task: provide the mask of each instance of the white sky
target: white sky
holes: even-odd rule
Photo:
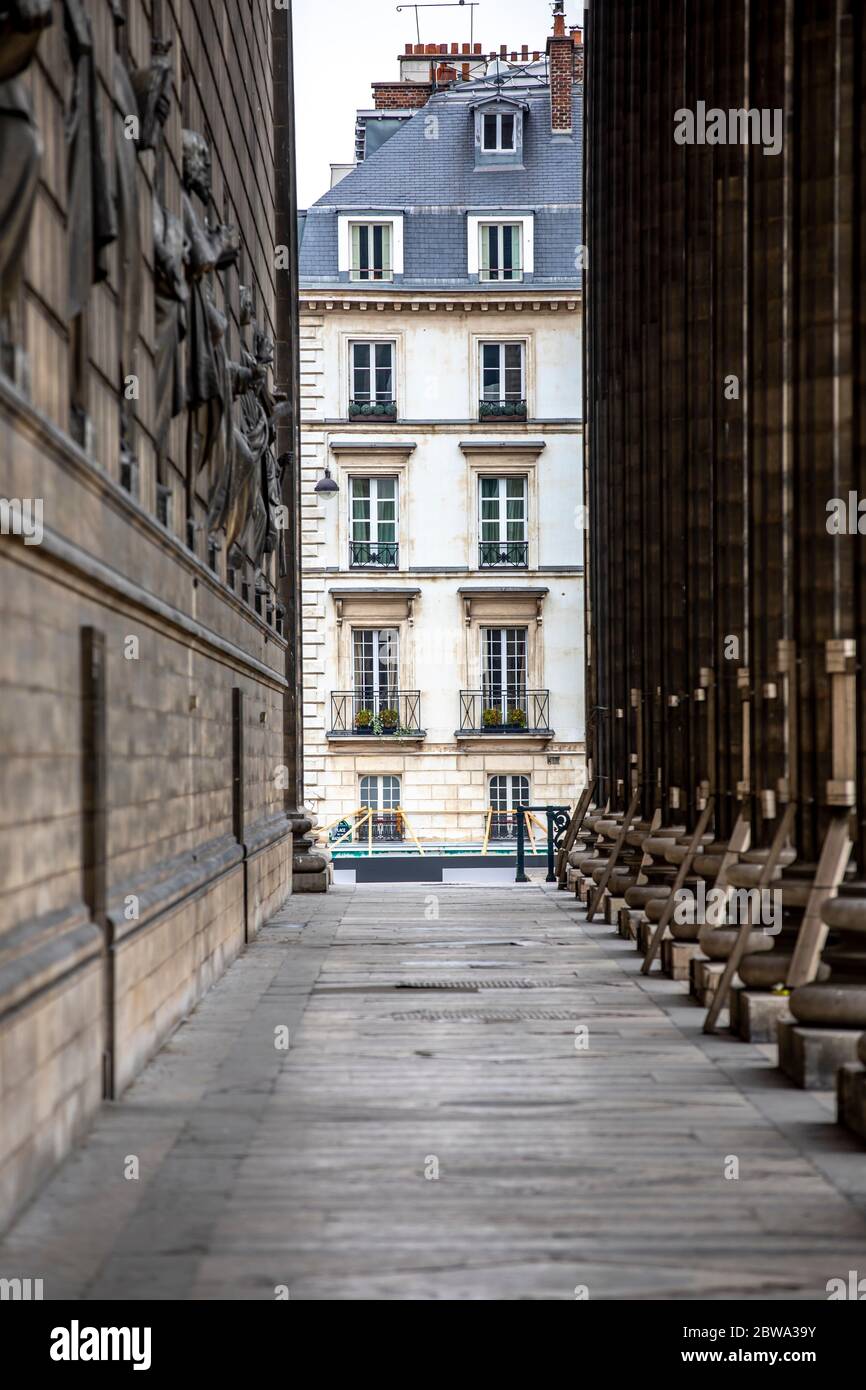
[[[396,10],[397,0],[293,0],[293,13],[299,207],[306,208],[326,191],[330,183],[330,163],[351,162],[354,156],[354,114],[357,108],[372,107],[371,82],[398,80],[398,57],[407,42],[417,42],[414,9]],[[543,53],[547,36],[552,32],[552,12],[549,0],[481,0],[474,12],[474,38],[487,53],[506,43],[509,53],[524,44]],[[422,9],[418,11],[421,42],[468,42],[470,38],[470,10],[456,8]],[[566,21],[569,26],[582,23],[583,0],[566,0]]]

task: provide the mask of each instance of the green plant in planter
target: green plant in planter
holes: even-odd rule
[[[380,715],[381,724],[384,730],[388,731],[392,730],[396,730],[399,724],[399,711],[391,707],[386,707],[381,710]]]
[[[355,714],[355,724],[356,728],[369,728],[373,723],[373,711],[367,708],[362,708]]]
[[[482,722],[484,727],[488,728],[500,726],[502,722],[502,717],[501,712],[498,708],[492,707],[488,707],[483,710],[482,715]]]
[[[514,707],[507,710],[507,723],[511,725],[515,725],[522,728],[526,726],[527,721],[525,712],[520,707]]]

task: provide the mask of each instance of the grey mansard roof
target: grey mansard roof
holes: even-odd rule
[[[305,289],[335,289],[349,280],[338,272],[337,214],[355,211],[404,213],[404,274],[392,283],[396,287],[438,290],[478,288],[477,279],[467,274],[467,214],[505,209],[534,214],[535,270],[521,282],[495,284],[496,293],[526,292],[529,287],[573,289],[581,285],[581,272],[575,269],[576,249],[582,242],[582,89],[575,86],[573,100],[573,134],[569,137],[550,133],[550,89],[539,85],[502,84],[501,96],[527,103],[523,140],[523,167],[475,171],[473,106],[496,92],[489,82],[464,82],[434,95],[382,145],[305,213],[300,254],[300,282]],[[429,138],[431,116],[438,118],[438,138]],[[352,289],[375,289],[374,285],[353,283]]]

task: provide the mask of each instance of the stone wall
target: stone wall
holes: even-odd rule
[[[0,547],[0,746],[3,752],[0,827],[0,1223],[17,1210],[80,1134],[105,1094],[116,1097],[290,892],[295,768],[286,767],[287,657],[292,558],[262,547],[256,517],[277,518],[279,498],[264,489],[268,457],[252,452],[271,428],[274,387],[266,340],[291,345],[291,328],[278,321],[274,151],[275,99],[287,97],[273,78],[272,6],[243,6],[243,24],[232,21],[232,7],[206,0],[44,0],[49,24],[16,84],[31,99],[11,133],[38,129],[43,154],[30,165],[34,204],[21,265],[0,264],[5,311],[0,346],[0,499],[30,501],[41,509],[41,535],[26,537],[5,512]],[[166,213],[183,221],[186,201],[207,246],[221,244],[217,268],[195,281],[188,261],[177,263],[186,301],[182,343],[165,334],[167,300],[156,301],[155,267],[166,250],[154,244]],[[224,356],[210,358],[247,392],[223,392],[222,435],[212,402],[190,410],[189,386],[197,329],[224,325]],[[184,129],[199,132],[210,149],[212,203],[184,183]],[[156,388],[168,341],[184,397],[171,419],[170,387]],[[103,174],[107,244],[99,255],[87,238]],[[79,132],[89,136],[88,158],[80,163],[64,131],[84,93],[94,104],[78,108]],[[296,465],[283,455],[275,481],[291,499]],[[71,313],[74,285],[84,281],[85,308]],[[205,442],[216,417],[218,440],[209,456]],[[244,447],[253,461],[242,487]],[[10,170],[0,168],[0,190],[8,189]],[[0,194],[0,224],[12,214]],[[214,501],[225,484],[224,511]]]

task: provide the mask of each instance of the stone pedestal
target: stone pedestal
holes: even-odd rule
[[[672,936],[663,940],[661,948],[663,973],[670,978],[677,981],[688,981],[690,977],[690,966],[693,958],[701,954],[700,945],[695,941],[679,941]]]
[[[615,896],[608,894],[605,899],[605,922],[609,925],[614,925],[618,919],[619,912],[625,904],[624,898]]]
[[[775,1043],[777,1039],[777,1025],[780,1020],[791,1021],[788,995],[749,989],[744,982],[744,987],[731,992],[730,1007],[730,1028],[743,1040],[754,1043]]]
[[[830,981],[810,983],[793,991],[789,1004],[795,1022],[785,1032],[785,1057],[782,1056],[782,1031],[780,1027],[780,1066],[798,1084],[808,1088],[835,1088],[835,1072],[841,1065],[856,1060],[858,1040],[866,1027],[866,883],[848,883],[841,886],[838,897],[825,901],[820,915],[830,932],[822,961],[830,970]]]
[[[837,1073],[837,1120],[866,1142],[866,1068],[859,1063],[844,1063]]]
[[[309,833],[315,826],[315,818],[299,816],[293,820],[293,855],[292,868],[293,882],[292,886],[293,894],[317,892],[326,892],[331,884],[333,875],[330,851],[318,844]]]
[[[710,1006],[725,967],[723,961],[716,961],[710,960],[701,955],[693,957],[690,963],[690,992],[704,1008]],[[735,976],[732,985],[739,983],[738,976]]]
[[[648,921],[645,917],[641,917],[637,926],[637,934],[636,938],[638,951],[644,956],[646,955],[653,935],[655,930],[655,924]]]
[[[789,1022],[779,1020],[777,1027],[780,1069],[801,1088],[809,1090],[835,1090],[837,1071],[841,1066],[857,1059],[858,1032],[847,1029],[819,1028],[804,1026],[793,1019]]]

